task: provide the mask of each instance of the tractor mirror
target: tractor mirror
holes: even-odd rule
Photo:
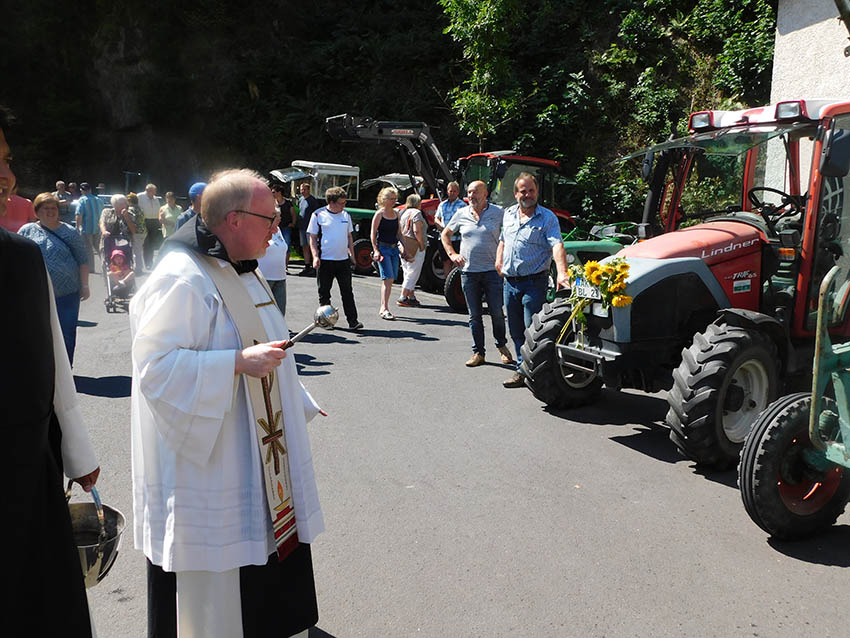
[[[651,174],[654,161],[654,151],[650,151],[645,154],[642,164],[642,178],[644,182],[648,181]]]
[[[850,131],[843,129],[836,129],[832,133],[825,141],[824,148],[821,158],[820,172],[823,176],[841,178],[846,177],[850,171]]]

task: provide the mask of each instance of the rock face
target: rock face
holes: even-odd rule
[[[120,27],[116,30],[111,30],[108,37],[98,39],[94,48],[96,57],[92,60],[94,85],[101,98],[111,128],[121,130],[141,125],[144,121],[139,89],[154,76],[155,70],[147,55],[141,30],[137,27]]]

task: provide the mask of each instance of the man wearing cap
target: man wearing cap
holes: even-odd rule
[[[80,187],[82,194],[77,202],[75,219],[77,231],[81,234],[84,240],[90,264],[94,267],[93,254],[99,254],[99,222],[103,207],[101,201],[92,193],[90,184],[86,182],[81,182]]]
[[[290,331],[257,265],[279,223],[271,190],[257,173],[245,169],[224,171],[213,176],[205,191],[200,214],[169,238],[156,268],[129,304],[133,362],[131,408],[135,545],[148,559],[148,635],[219,638],[305,635],[318,617],[310,544],[324,529],[306,422],[321,411],[299,381],[294,359],[284,347]]]
[[[201,207],[203,192],[207,184],[203,182],[196,182],[189,189],[188,194],[190,202],[190,206],[178,216],[175,226],[175,230],[177,230],[188,221],[197,214]]]

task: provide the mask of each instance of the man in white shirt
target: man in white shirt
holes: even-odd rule
[[[313,259],[313,266],[317,273],[319,305],[329,305],[331,301],[330,291],[335,278],[339,287],[345,315],[350,329],[356,331],[363,328],[363,324],[359,321],[352,286],[351,265],[353,257],[353,224],[349,214],[344,209],[347,200],[345,190],[340,187],[330,187],[325,194],[327,206],[314,211],[307,228]]]
[[[148,558],[148,606],[149,636],[198,636],[227,638],[305,635],[318,618],[310,544],[324,528],[305,422],[321,411],[298,380],[294,359],[283,348],[290,331],[256,265],[279,222],[272,193],[259,175],[249,170],[230,170],[214,175],[205,190],[198,222],[184,225],[168,239],[158,265],[130,304],[133,375],[131,410],[135,544]]]
[[[159,211],[162,205],[160,198],[156,196],[157,188],[155,184],[150,183],[146,185],[144,193],[138,195],[139,207],[144,214],[147,233],[144,240],[143,253],[145,267],[149,270],[153,268],[153,254],[155,250],[159,248],[162,242],[162,236],[161,225],[159,221]]]

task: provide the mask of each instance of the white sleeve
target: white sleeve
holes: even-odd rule
[[[55,382],[53,406],[62,432],[61,452],[65,475],[71,478],[78,478],[89,474],[98,467],[98,462],[86,428],[78,400],[71,369],[57,313],[52,285],[48,276],[51,327],[54,355]]]
[[[206,464],[217,440],[226,414],[232,409],[238,378],[234,373],[236,349],[210,350],[216,328],[216,319],[223,320],[226,316],[217,298],[203,295],[196,285],[182,279],[163,277],[159,281],[149,282],[144,292],[132,301],[131,310],[133,373],[137,378],[141,398],[150,411],[154,427],[172,450],[199,465]]]
[[[302,396],[304,409],[305,419],[308,423],[316,416],[319,414],[320,408],[313,397],[299,381],[302,391]]]
[[[309,234],[317,235],[319,231],[318,216],[318,210],[311,215],[307,230],[306,232]]]

